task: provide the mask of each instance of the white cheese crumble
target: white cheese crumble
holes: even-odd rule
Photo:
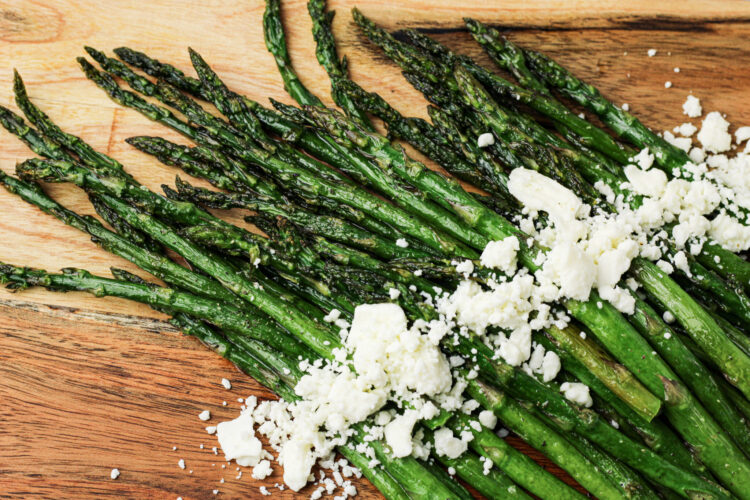
[[[183,470],[187,467],[186,466],[184,459],[180,459],[178,462],[178,467]]]
[[[653,49],[648,49],[647,52],[648,57],[653,57],[656,55],[657,51],[658,50],[651,48]]]
[[[692,95],[688,95],[683,105],[682,104],[683,113],[689,117],[694,118],[701,116],[702,112],[702,108],[699,99]]]
[[[487,410],[483,410],[478,417],[481,424],[485,427],[489,429],[494,429],[497,424],[497,418],[492,411]]]
[[[253,422],[251,414],[246,411],[234,420],[222,422],[217,425],[217,433],[218,441],[227,461],[235,460],[238,465],[245,466],[256,466],[262,457],[262,444],[255,436],[253,429]]]
[[[270,461],[268,460],[261,460],[253,469],[252,473],[252,477],[259,480],[263,480],[272,474],[273,472]]]
[[[743,126],[738,128],[735,132],[735,138],[737,145],[750,139],[750,126]]]
[[[679,134],[685,137],[690,137],[697,131],[697,127],[690,123],[684,123],[674,128],[674,132]]]
[[[396,241],[396,245],[402,248],[407,248],[409,245],[407,240],[403,238],[398,238]]]
[[[435,417],[439,409],[427,398],[438,398],[454,387],[449,363],[437,345],[451,327],[439,321],[418,321],[409,327],[404,311],[395,303],[361,305],[357,307],[343,348],[334,349],[334,356],[338,361],[309,363],[303,360],[299,367],[305,372],[293,390],[302,399],[290,404],[283,401],[258,403],[254,397],[247,398],[245,409],[237,420],[220,423],[216,430],[227,460],[235,459],[239,465],[261,467],[253,474],[262,476],[267,466],[260,461],[267,459],[253,428],[258,423],[257,432],[267,437],[271,445],[279,452],[278,461],[282,465],[285,484],[296,492],[306,485],[315,462],[327,461],[338,445],[345,443],[353,431],[350,427],[377,413],[377,426],[369,428],[367,440],[384,439],[397,456],[427,457],[429,453],[419,432],[412,436],[413,430],[418,421]],[[400,403],[407,401],[411,407],[398,416],[380,410],[389,400]],[[370,447],[363,447],[360,451],[372,459],[371,467],[377,463]]]
[[[576,382],[565,382],[560,385],[560,391],[563,392],[566,399],[586,407],[591,407],[593,403],[589,391],[589,387],[584,384]]]
[[[474,265],[472,261],[468,260],[463,260],[465,261],[460,262],[455,265],[456,272],[465,275],[467,278],[474,270]]]
[[[230,390],[232,386],[231,382],[227,379],[222,377],[221,382],[222,385],[225,389]]]
[[[112,480],[116,480],[120,475],[120,473],[119,469],[115,468],[114,468],[111,470],[110,477]]]
[[[487,147],[494,144],[495,140],[494,135],[488,132],[480,135],[477,140],[477,146],[481,148]]]
[[[485,247],[481,255],[480,261],[483,267],[498,269],[509,274],[515,271],[517,264],[517,253],[520,248],[519,240],[513,235],[502,240],[496,241],[490,241]]]
[[[667,89],[671,88],[672,87],[672,83],[671,81],[667,81],[664,83],[664,87]]]
[[[339,310],[334,308],[323,318],[324,321],[330,323],[337,321],[340,317],[341,313]]]
[[[712,111],[703,119],[701,130],[697,133],[697,138],[701,143],[704,150],[716,153],[724,152],[730,150],[732,138],[728,132],[729,122],[726,121],[718,111]]]
[[[464,453],[468,447],[468,442],[455,437],[452,430],[444,427],[434,431],[435,452],[442,456],[446,456],[451,459],[455,459]]]
[[[205,410],[200,413],[199,412],[198,418],[202,421],[208,421],[211,417],[210,411],[206,410]]]

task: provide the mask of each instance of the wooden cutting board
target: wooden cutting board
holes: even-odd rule
[[[206,408],[212,412],[211,424],[237,416],[239,399],[250,395],[269,396],[263,389],[192,339],[183,337],[150,308],[121,300],[33,290],[14,295],[2,289],[0,303],[0,497],[19,498],[212,498],[216,488],[220,498],[260,498],[259,486],[280,482],[280,471],[262,483],[242,475],[210,450],[216,443],[196,415]],[[747,99],[750,58],[750,1],[585,1],[539,0],[520,2],[477,0],[343,0],[330,3],[339,13],[333,25],[340,49],[350,60],[352,77],[365,88],[378,91],[407,115],[425,116],[425,100],[403,80],[398,70],[358,34],[347,11],[355,5],[386,28],[420,27],[457,50],[489,63],[463,28],[461,16],[471,16],[499,26],[516,42],[547,52],[596,85],[616,103],[627,103],[648,125],[660,130],[682,124],[681,104],[690,92],[701,98],[705,110],[723,110],[734,124],[750,124],[750,104]],[[265,103],[266,96],[289,102],[270,56],[264,48],[261,26],[263,1],[93,0],[4,0],[0,5],[0,103],[15,109],[11,89],[12,67],[24,76],[32,99],[61,126],[124,163],[128,171],[152,189],[173,181],[175,172],[123,143],[132,135],[159,135],[182,141],[180,137],[132,111],[119,108],[82,75],[75,60],[85,44],[107,51],[126,44],[190,71],[186,47],[196,48],[233,88]],[[75,265],[105,275],[111,265],[144,274],[128,263],[97,248],[84,236],[0,189],[0,261],[52,269]],[[329,81],[315,59],[305,0],[283,1],[283,10],[293,61],[305,85],[327,100]],[[0,130],[0,168],[12,173],[15,163],[31,155],[19,141]],[[94,214],[83,194],[69,186],[47,186],[52,195],[79,212]],[[364,480],[357,483],[363,499],[379,496]],[[227,392],[220,384],[222,376],[232,380],[233,388]],[[122,472],[118,480],[108,478],[114,466]],[[239,213],[223,214],[240,224]],[[181,457],[187,464],[185,471],[176,466]],[[655,57],[646,57],[650,48],[658,49]],[[288,491],[280,493],[285,498],[297,497]]]

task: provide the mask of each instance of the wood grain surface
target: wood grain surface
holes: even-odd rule
[[[258,486],[280,482],[280,470],[261,483],[227,465],[210,450],[216,443],[196,416],[204,409],[211,410],[213,423],[236,416],[242,396],[269,396],[256,383],[164,322],[164,317],[146,307],[121,300],[33,290],[13,295],[2,289],[0,296],[0,498],[212,498],[214,488],[222,498],[259,498]],[[341,52],[350,59],[352,77],[366,89],[377,90],[406,114],[426,117],[424,99],[404,81],[398,70],[358,34],[347,11],[355,5],[387,29],[419,27],[457,50],[489,63],[463,28],[461,16],[471,16],[500,27],[516,42],[547,52],[597,86],[617,103],[625,103],[650,126],[662,130],[682,123],[681,104],[690,92],[701,98],[705,111],[722,110],[734,124],[750,124],[750,104],[746,101],[750,69],[750,1],[583,1],[539,0],[516,2],[477,0],[344,0],[329,2],[339,12],[333,25]],[[272,59],[265,49],[261,29],[263,1],[3,0],[0,6],[0,103],[14,108],[11,89],[12,67],[20,70],[33,100],[61,126],[124,163],[128,171],[153,190],[177,173],[123,143],[128,136],[150,134],[184,140],[130,110],[121,109],[83,77],[74,59],[86,44],[107,51],[125,44],[190,70],[186,47],[197,49],[232,87],[264,103],[268,96],[288,102]],[[75,265],[103,275],[113,265],[145,275],[132,265],[97,248],[85,236],[1,190],[0,199],[0,261],[54,269]],[[282,2],[292,57],[304,83],[320,96],[328,96],[329,81],[314,57],[310,23],[303,0]],[[0,168],[11,173],[17,162],[31,155],[20,142],[3,131],[0,135]],[[77,211],[94,214],[84,195],[69,186],[47,186],[53,196]],[[364,480],[356,484],[364,499],[379,496]],[[240,214],[228,211],[221,215],[241,224]],[[233,381],[231,392],[220,386],[222,376]],[[123,473],[116,481],[108,478],[113,466]],[[270,489],[286,499],[296,494]],[[650,47],[659,50],[654,58],[645,54]],[[182,457],[188,466],[183,471],[176,464]],[[513,443],[528,451],[516,438]]]

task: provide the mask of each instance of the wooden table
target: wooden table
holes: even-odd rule
[[[258,385],[193,340],[183,337],[150,308],[121,300],[33,290],[14,295],[2,289],[0,305],[0,498],[90,498],[108,495],[123,498],[213,498],[212,489],[220,489],[219,498],[260,498],[258,487],[280,481],[280,472],[260,483],[247,472],[238,480],[234,465],[226,465],[210,449],[217,444],[196,415],[210,409],[213,423],[236,417],[240,399],[249,395],[268,396]],[[388,29],[419,27],[458,50],[488,62],[463,28],[461,17],[468,15],[499,26],[515,41],[549,53],[593,83],[617,103],[625,103],[649,125],[660,130],[684,122],[680,106],[690,92],[701,98],[705,111],[723,110],[734,124],[750,124],[747,84],[750,68],[750,1],[584,1],[538,0],[519,2],[476,0],[345,0],[330,2],[339,12],[334,24],[340,51],[350,59],[352,77],[367,89],[377,90],[407,115],[425,116],[425,100],[401,78],[399,71],[358,34],[347,11],[354,5]],[[267,96],[288,102],[270,54],[264,48],[261,26],[263,1],[249,1],[5,0],[0,7],[0,104],[12,107],[11,67],[21,71],[32,97],[59,125],[124,163],[129,171],[153,190],[174,178],[175,172],[123,143],[128,136],[150,134],[183,139],[134,112],[117,106],[83,77],[74,59],[86,44],[106,51],[125,44],[190,70],[187,46],[197,49],[232,87],[264,102]],[[0,261],[53,269],[75,265],[103,275],[113,265],[144,275],[132,265],[97,248],[88,238],[0,189]],[[284,1],[283,9],[293,61],[305,84],[328,101],[329,80],[315,60],[309,22],[304,0]],[[11,173],[16,162],[31,155],[20,142],[3,131],[0,135],[0,168]],[[69,186],[53,185],[48,192],[77,211],[94,214],[84,195]],[[365,499],[379,497],[372,487],[362,480],[356,484]],[[233,381],[229,392],[219,384],[223,376]],[[114,466],[122,472],[118,480],[108,478]],[[225,215],[240,224],[240,215],[230,212]],[[655,58],[645,55],[650,47],[658,50]],[[177,467],[180,458],[186,461],[186,471]],[[280,494],[285,498],[296,497],[287,490]]]

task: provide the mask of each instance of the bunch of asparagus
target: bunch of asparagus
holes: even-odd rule
[[[7,108],[0,108],[0,123],[44,159],[30,159],[17,166],[18,178],[0,173],[0,181],[9,191],[86,234],[106,250],[124,258],[168,284],[163,288],[116,268],[111,279],[70,268],[59,274],[9,265],[0,265],[0,280],[15,290],[37,285],[58,291],[76,290],[138,301],[171,315],[173,323],[200,340],[288,401],[299,399],[293,389],[302,374],[298,360],[332,359],[341,342],[337,330],[323,319],[334,308],[349,320],[359,303],[397,302],[412,320],[437,318],[432,300],[458,284],[454,260],[473,260],[478,270],[471,279],[490,280],[477,258],[488,242],[518,235],[522,265],[534,272],[543,249],[535,244],[511,221],[522,209],[506,188],[509,172],[518,167],[535,169],[575,191],[587,203],[604,211],[615,210],[593,186],[600,181],[625,196],[623,169],[638,148],[648,147],[668,174],[688,161],[682,153],[544,55],[517,47],[486,25],[466,19],[467,28],[497,64],[516,79],[514,84],[412,29],[395,38],[354,9],[353,18],[364,34],[400,66],[406,79],[427,97],[432,122],[403,116],[376,93],[367,92],[348,78],[346,61],[338,57],[324,0],[309,0],[317,58],[330,76],[333,100],[345,113],[328,108],[297,77],[287,51],[278,0],[267,0],[263,31],[286,88],[299,107],[274,102],[272,110],[228,88],[198,53],[189,51],[197,79],[134,49],[115,49],[118,60],[87,46],[86,50],[102,69],[79,57],[83,73],[115,101],[183,134],[196,145],[181,146],[159,137],[132,137],[126,142],[189,175],[206,180],[221,191],[197,187],[179,177],[159,195],[139,184],[120,163],[59,128],[29,98],[19,74],[15,74],[15,101],[31,124]],[[641,285],[633,315],[624,316],[593,292],[588,301],[567,300],[561,305],[572,320],[566,328],[551,327],[534,334],[534,341],[560,356],[563,369],[557,381],[548,382],[504,362],[475,335],[449,334],[440,344],[445,353],[470,359],[479,376],[466,378],[466,395],[494,414],[501,423],[570,474],[586,490],[598,498],[750,498],[750,342],[746,333],[750,320],[750,262],[709,241],[698,256],[689,256],[690,273],[678,271],[671,277],[645,259],[636,258],[628,274]],[[365,424],[338,451],[360,469],[387,498],[472,498],[465,488],[444,471],[448,468],[487,498],[526,497],[525,491],[542,498],[582,498],[581,494],[541,468],[469,414],[444,412],[420,426],[427,442],[439,426],[473,433],[469,451],[454,460],[433,451],[430,459],[394,458],[384,441],[369,442],[381,466],[374,468],[356,445],[366,441]],[[73,183],[86,191],[102,220],[77,214],[44,194],[38,181]],[[395,139],[406,141],[456,177],[483,190],[480,196],[410,157]],[[563,397],[559,381],[581,381],[594,392],[594,406],[585,409]],[[213,208],[242,208],[264,236],[228,223],[207,211]],[[572,99],[598,116],[618,138],[573,113],[558,96]],[[385,122],[390,136],[379,135],[370,120],[373,115]],[[476,138],[490,130],[495,144],[479,149]],[[200,100],[214,105],[222,116],[207,113]],[[167,249],[185,259],[191,268],[175,263]],[[665,310],[677,319],[673,325],[662,320]],[[485,460],[495,465],[487,474]]]

